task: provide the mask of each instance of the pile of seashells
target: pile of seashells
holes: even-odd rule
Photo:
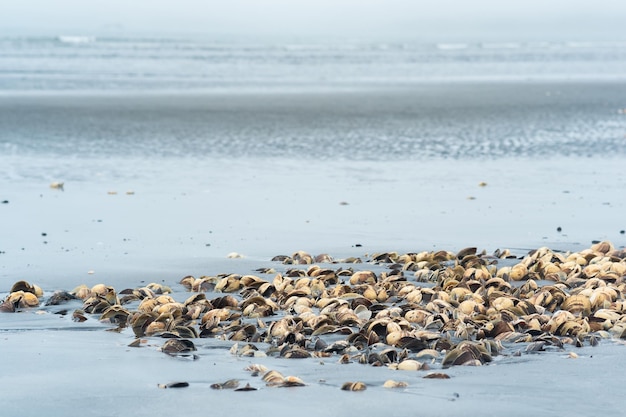
[[[626,303],[625,299],[626,250],[616,248],[609,242],[599,242],[580,252],[570,253],[556,252],[544,247],[517,258],[508,251],[496,251],[492,256],[469,247],[456,253],[444,251],[399,254],[392,252],[374,254],[368,257],[336,260],[326,254],[314,256],[304,252],[275,257],[276,268],[258,269],[256,275],[225,274],[199,277],[186,276],[178,283],[193,294],[183,302],[174,301],[170,287],[158,284],[120,291],[102,284],[89,288],[83,285],[70,292],[57,292],[47,300],[46,305],[61,304],[73,299],[82,299],[82,308],[72,312],[77,323],[93,317],[110,324],[117,330],[130,329],[137,338],[130,346],[141,346],[141,337],[167,337],[161,349],[170,355],[193,355],[195,338],[218,338],[234,342],[231,351],[235,355],[255,357],[270,355],[284,358],[335,357],[341,363],[355,362],[401,370],[426,370],[461,365],[484,365],[506,349],[514,355],[547,350],[559,350],[566,346],[596,345],[603,339],[626,339]],[[12,312],[39,307],[43,293],[39,287],[21,281],[16,283],[0,306],[0,311]],[[299,386],[301,380],[268,371],[263,380],[275,386]],[[342,389],[361,390],[360,383],[351,383]],[[446,374],[438,372],[426,376],[433,378],[447,378]],[[215,388],[227,388],[234,385],[229,381]]]

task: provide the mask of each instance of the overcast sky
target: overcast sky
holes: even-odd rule
[[[626,0],[333,0],[49,0],[7,0],[0,3],[0,29],[7,34],[18,32],[57,32],[61,34],[96,34],[106,31],[167,34],[190,33],[211,35],[220,34],[291,37],[304,36],[336,36],[353,37],[377,35],[391,37],[428,37],[455,38],[488,36],[544,38],[548,36],[576,39],[626,38]]]

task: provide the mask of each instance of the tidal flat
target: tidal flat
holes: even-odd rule
[[[625,249],[623,143],[626,127],[620,83],[549,83],[477,85],[432,85],[419,91],[272,93],[167,95],[163,94],[15,94],[2,96],[0,223],[0,299],[6,300],[14,283],[23,280],[42,288],[41,306],[0,315],[2,409],[9,415],[142,415],[217,412],[243,416],[252,412],[311,415],[320,413],[412,415],[525,415],[532,411],[544,415],[619,415],[619,388],[624,378],[622,340],[615,332],[592,346],[588,336],[578,348],[573,334],[557,336],[574,342],[532,353],[524,351],[530,342],[505,342],[500,353],[481,366],[441,366],[445,353],[426,370],[402,371],[357,362],[365,350],[292,360],[275,354],[253,357],[230,352],[250,342],[228,340],[228,336],[192,339],[197,350],[186,356],[163,354],[165,339],[157,335],[141,336],[140,348],[128,346],[138,338],[131,326],[111,332],[119,325],[99,321],[99,313],[85,313],[86,322],[74,322],[73,311],[84,309],[84,300],[73,300],[63,306],[43,306],[56,291],[103,284],[116,290],[139,289],[153,283],[169,287],[175,302],[183,302],[193,295],[180,282],[185,276],[254,275],[269,281],[293,267],[271,258],[303,251],[316,255],[326,253],[337,259],[360,258],[364,263],[321,264],[322,268],[372,270],[379,279],[391,264],[367,263],[375,253],[457,252],[473,246],[499,269],[517,263],[534,250],[546,247],[559,256],[588,249],[597,242],[610,241],[616,251]],[[272,388],[243,368],[256,363],[304,381],[304,387]],[[209,386],[233,379],[256,386],[257,391],[214,390]],[[437,277],[418,283],[414,270],[403,271],[409,282],[425,289],[437,287]],[[339,389],[347,381],[366,383],[364,392],[347,392]],[[516,289],[533,280],[546,287],[557,282],[534,278],[508,283]],[[239,290],[232,293],[207,291],[208,301],[229,294],[244,302]],[[387,389],[382,386],[389,379],[408,382],[407,388]],[[584,309],[570,314],[587,323],[593,312]],[[187,388],[159,389],[159,384],[188,382]],[[422,379],[430,372],[445,372],[451,379]],[[273,341],[257,341],[260,352],[270,351]],[[491,258],[507,248],[514,259]],[[295,313],[286,309],[267,320]],[[563,292],[581,291],[581,285],[572,285]],[[404,302],[392,299],[386,305],[400,307]],[[613,303],[624,301],[620,288]],[[63,182],[63,188],[50,188],[52,182]],[[335,334],[328,343],[348,337]],[[136,311],[137,301],[123,307]],[[339,361],[349,353],[349,364]]]

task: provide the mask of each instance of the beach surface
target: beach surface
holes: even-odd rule
[[[626,245],[625,196],[626,86],[621,82],[461,83],[303,91],[282,90],[179,93],[8,92],[0,96],[0,299],[5,299],[15,281],[26,280],[41,287],[47,297],[55,291],[103,283],[116,289],[137,288],[153,282],[170,286],[178,302],[190,296],[178,282],[186,275],[257,274],[257,268],[284,268],[271,258],[303,250],[313,254],[327,253],[336,258],[363,257],[379,252],[457,251],[471,245],[490,254],[497,249],[509,249],[518,257],[544,245],[558,252],[579,251],[598,241],[611,241],[617,249]],[[127,347],[135,337],[129,329],[116,333],[95,318],[76,324],[69,315],[54,314],[59,308],[42,307],[13,314],[0,314],[0,400],[5,415],[145,415],[218,413],[292,415],[297,404],[298,414],[409,415],[618,415],[619,388],[624,380],[624,347],[620,340],[602,340],[600,345],[514,356],[512,347],[487,366],[449,368],[450,380],[423,380],[424,372],[405,373],[353,363],[340,365],[336,356],[322,359],[244,358],[229,353],[233,342],[197,338],[197,360],[171,357],[159,351],[163,339],[152,338],[140,349]],[[303,379],[307,387],[269,388],[243,369],[254,362]],[[234,378],[260,388],[256,392],[214,391],[208,386]],[[345,392],[338,389],[345,381],[367,382],[366,392]],[[381,383],[390,378],[408,381],[408,389],[384,390]],[[185,389],[158,389],[157,385],[178,381],[190,382]],[[50,188],[52,182],[63,182],[63,188]],[[72,302],[68,309],[80,308],[81,303]]]

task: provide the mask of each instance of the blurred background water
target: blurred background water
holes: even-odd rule
[[[626,41],[577,41],[471,42],[442,43],[406,40],[391,42],[356,40],[321,40],[317,38],[287,42],[283,39],[250,41],[233,38],[195,37],[165,37],[23,36],[0,36],[0,90],[15,91],[80,90],[215,89],[230,87],[241,87],[265,89],[275,87],[326,87],[442,81],[571,80],[624,80],[626,76]]]

